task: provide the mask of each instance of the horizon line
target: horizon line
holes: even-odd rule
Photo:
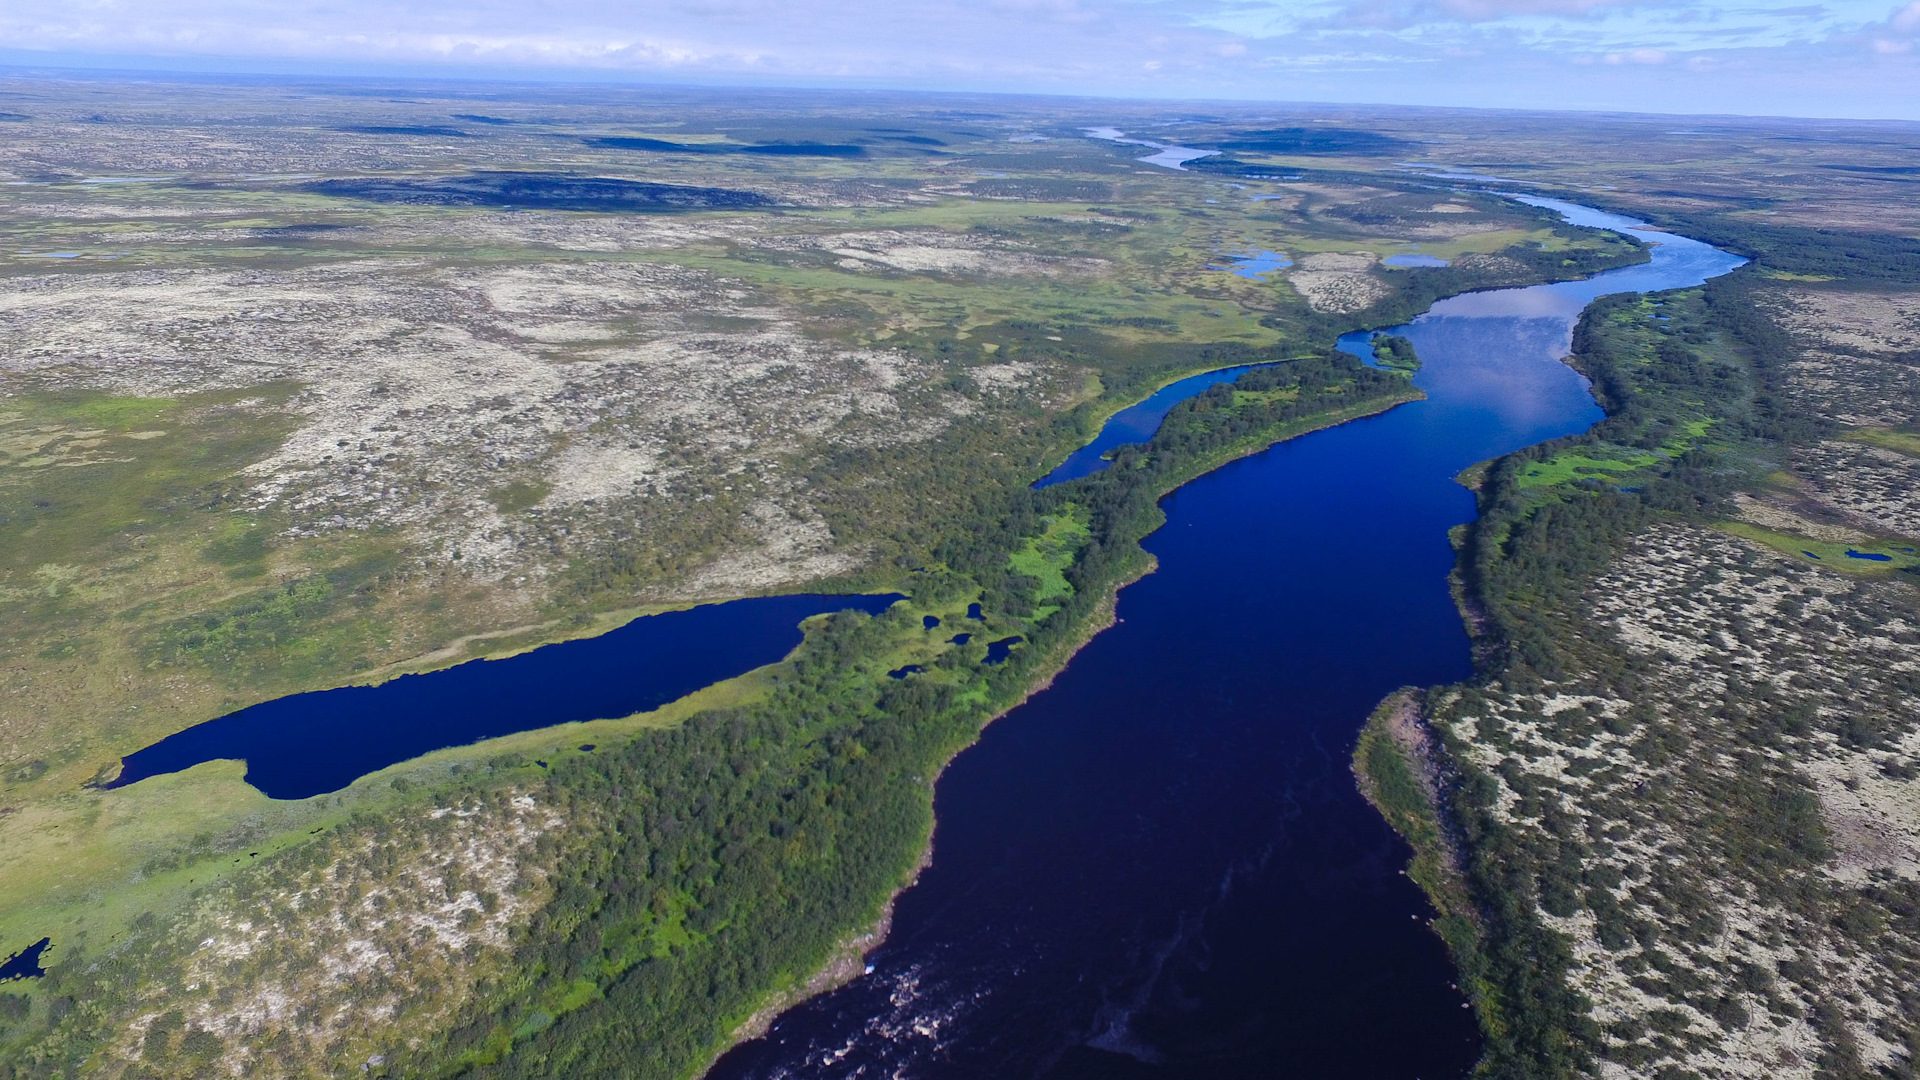
[[[1920,118],[1813,114],[1663,111],[1597,107],[1546,108],[1513,106],[1417,104],[1413,102],[1251,97],[1209,97],[1080,91],[917,86],[858,79],[750,79],[719,77],[676,78],[655,72],[622,72],[616,69],[446,67],[438,72],[415,65],[284,60],[256,57],[172,57],[149,54],[58,53],[0,47],[0,79],[131,81],[313,80],[335,82],[389,82],[622,90],[737,91],[755,93],[838,93],[868,95],[894,94],[933,97],[983,97],[1142,105],[1214,105],[1476,113],[1734,121],[1783,121],[1920,127]],[[23,62],[25,57],[46,56],[43,62]]]

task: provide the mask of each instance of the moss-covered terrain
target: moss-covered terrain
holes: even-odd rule
[[[1287,185],[1160,170],[1082,136],[1079,105],[962,119],[934,100],[856,104],[613,92],[490,102],[485,125],[456,97],[395,100],[307,87],[270,101],[244,89],[15,83],[19,135],[0,150],[0,529],[0,953],[51,937],[46,976],[0,988],[0,1066],[11,1076],[196,1076],[273,1066],[288,1075],[691,1075],[759,1011],[856,944],[921,858],[933,779],[948,758],[1105,624],[1114,590],[1149,567],[1137,541],[1158,524],[1157,495],[1234,456],[1416,397],[1406,380],[1329,351],[1336,334],[1393,323],[1451,291],[1574,276],[1646,258],[1638,247],[1491,195],[1445,191],[1334,146],[1318,162],[1356,171]],[[308,800],[266,800],[229,761],[107,790],[123,754],[258,700],[511,653],[687,603],[801,588],[898,590],[912,599],[882,617],[819,620],[796,655],[653,712],[443,749]],[[1281,361],[1188,403],[1101,474],[1034,493],[1028,486],[1120,409],[1184,373]],[[1208,270],[1217,252],[1250,244],[1294,255],[1294,271],[1266,281]],[[1453,258],[1451,268],[1387,268],[1383,256],[1414,246]],[[987,664],[987,642],[1015,637],[1005,662]]]
[[[1699,289],[1598,300],[1579,324],[1573,358],[1609,415],[1592,431],[1470,469],[1482,516],[1460,535],[1459,595],[1476,635],[1478,678],[1393,700],[1368,725],[1354,762],[1366,790],[1416,852],[1412,873],[1433,898],[1489,1039],[1481,1073],[1501,1077],[1848,1077],[1913,1075],[1920,1021],[1913,990],[1920,960],[1920,590],[1912,434],[1920,405],[1910,370],[1916,241],[1896,235],[1779,231],[1695,212],[1706,236],[1744,237],[1757,262]],[[1909,251],[1906,264],[1871,259],[1875,251]]]

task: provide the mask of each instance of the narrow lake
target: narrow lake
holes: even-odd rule
[[[1167,414],[1181,402],[1198,395],[1217,383],[1234,381],[1245,372],[1264,365],[1244,365],[1210,371],[1180,379],[1163,387],[1142,401],[1116,413],[1106,421],[1094,439],[1071,455],[1052,471],[1032,485],[1036,488],[1042,488],[1098,472],[1109,467],[1104,455],[1119,446],[1147,441],[1155,433]]]
[[[1562,363],[1579,310],[1599,294],[1686,287],[1735,268],[1740,258],[1588,208],[1528,198],[1579,223],[1623,230],[1655,244],[1652,262],[1579,282],[1456,296],[1396,332],[1412,339],[1425,365],[1415,379],[1430,397],[1383,415],[1296,439],[1202,477],[1164,500],[1169,523],[1146,541],[1160,570],[1120,594],[1119,623],[1085,648],[1050,687],[994,725],[940,779],[934,863],[905,895],[868,975],[782,1015],[767,1037],[736,1048],[709,1074],[717,1080],[814,1077],[1225,1078],[1441,1078],[1465,1076],[1478,1054],[1477,1032],[1419,892],[1400,872],[1408,852],[1357,794],[1347,763],[1358,728],[1374,705],[1395,687],[1456,681],[1471,674],[1468,641],[1448,593],[1449,528],[1473,517],[1474,501],[1451,477],[1472,463],[1588,427],[1602,416],[1582,378]],[[1342,342],[1370,360],[1362,334]]]
[[[654,708],[705,687],[781,659],[802,642],[802,620],[839,609],[881,613],[901,595],[806,595],[751,598],[639,618],[603,635],[549,645],[501,660],[476,660],[434,672],[400,677],[375,686],[346,687],[271,700],[186,729],[124,758],[122,772],[108,787],[119,787],[217,759],[245,759],[247,782],[274,799],[301,799],[344,788],[360,776],[437,749],[569,722],[623,717]]]

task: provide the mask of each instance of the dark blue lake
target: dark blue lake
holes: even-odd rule
[[[0,982],[42,977],[46,974],[40,963],[42,956],[51,945],[51,938],[43,938],[17,953],[9,955],[0,965]]]
[[[1655,261],[1582,282],[1454,297],[1402,329],[1425,362],[1416,379],[1429,399],[1288,442],[1210,473],[1163,500],[1169,522],[1146,542],[1160,569],[1120,594],[1117,625],[1099,636],[1042,692],[995,724],[939,781],[934,859],[917,886],[900,896],[888,941],[869,957],[873,972],[781,1016],[767,1037],[736,1048],[709,1075],[716,1080],[751,1078],[1328,1078],[1428,1080],[1465,1076],[1479,1052],[1477,1032],[1420,893],[1401,873],[1409,852],[1357,794],[1348,763],[1359,726],[1378,700],[1399,686],[1453,682],[1471,674],[1469,643],[1447,590],[1449,528],[1473,517],[1474,501],[1451,477],[1477,461],[1589,427],[1601,416],[1581,377],[1561,363],[1578,310],[1601,293],[1686,286],[1732,269],[1741,260],[1694,242],[1647,231]],[[1631,223],[1571,207],[1582,221],[1625,229]]]
[[[1042,488],[1095,473],[1107,468],[1109,463],[1103,456],[1119,446],[1148,441],[1169,412],[1181,402],[1198,395],[1213,385],[1236,380],[1242,373],[1264,365],[1245,365],[1207,372],[1181,379],[1165,386],[1144,400],[1116,413],[1106,421],[1094,440],[1072,454],[1060,465],[1034,484],[1034,488]]]
[[[500,660],[477,660],[434,672],[400,677],[376,686],[338,688],[273,700],[197,725],[125,757],[115,788],[218,759],[245,759],[248,782],[274,799],[297,799],[338,790],[363,775],[437,749],[568,722],[626,717],[778,660],[801,643],[803,619],[840,609],[880,613],[902,596],[888,595],[796,595],[752,598],[640,618],[600,636],[549,645]]]

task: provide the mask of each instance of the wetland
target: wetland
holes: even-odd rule
[[[1372,702],[1403,683],[1457,684],[1478,657],[1540,657],[1552,637],[1474,576],[1502,564],[1473,538],[1509,526],[1527,573],[1632,559],[1606,595],[1664,590],[1670,551],[1716,575],[1657,604],[1737,603],[1749,574],[1723,547],[1782,552],[1827,594],[1778,601],[1788,622],[1890,597],[1912,563],[1910,338],[1903,209],[1843,172],[1862,145],[1808,122],[1728,122],[1676,149],[1642,119],[1273,110],[1179,117],[1158,106],[531,88],[281,86],[74,84],[10,82],[22,137],[1,147],[0,366],[0,693],[0,955],[49,939],[40,975],[0,989],[0,1061],[20,1075],[358,1072],[681,1077],[773,1022],[719,1067],[730,1075],[829,1073],[846,1060],[927,1075],[1013,1068],[1060,1076],[1259,1074],[1286,1064],[1441,1075],[1518,1047],[1583,1046],[1588,1022],[1624,1057],[1683,1054],[1675,1015],[1711,1034],[1763,1005],[1748,989],[1649,1014],[1603,956],[1621,942],[1597,840],[1589,881],[1568,885],[1545,840],[1483,849],[1546,884],[1473,883],[1492,935],[1478,954],[1393,832],[1359,800],[1346,757]],[[908,598],[769,626],[762,651],[703,673],[684,649],[728,644],[691,632],[659,646],[662,671],[570,680],[491,727],[352,763],[322,745],[299,799],[211,745],[134,780],[133,761],[234,718],[475,677],[621,636],[634,613],[809,596]],[[1513,793],[1484,836],[1528,835],[1542,790],[1525,753],[1566,761],[1567,812],[1603,813],[1572,787],[1657,773],[1670,722],[1593,712],[1599,745],[1640,724],[1633,759],[1591,771],[1575,713],[1487,689],[1519,756],[1476,785]],[[1813,765],[1849,873],[1878,890],[1907,863],[1867,816],[1910,766],[1874,711],[1830,702],[1828,724],[1882,772],[1840,783],[1838,749]],[[1531,513],[1576,538],[1625,499],[1690,523],[1643,539],[1537,549]],[[1514,992],[1497,957],[1582,935],[1591,902],[1602,943]],[[1744,334],[1794,363],[1748,413],[1711,411],[1737,395]],[[1838,1002],[1778,1001],[1891,1061],[1863,1020],[1877,982]],[[1738,620],[1705,645],[1620,617],[1671,671],[1757,630]],[[1462,772],[1506,745],[1496,719],[1434,728]],[[1451,606],[1449,567],[1518,630],[1502,645]],[[1630,219],[1489,193],[1495,173]],[[561,726],[539,708],[658,681]],[[1901,925],[1862,893],[1818,925]],[[1551,991],[1558,971],[1608,988],[1587,1013]],[[1160,161],[1087,130],[1137,133],[1194,157]],[[1701,289],[1672,288],[1732,265],[1689,235],[1760,260]],[[1753,460],[1775,464],[1739,502],[1714,486]],[[1773,430],[1819,432],[1789,458],[1746,441]],[[1811,1062],[1811,1020],[1781,1020]],[[1225,252],[1280,256],[1223,273]],[[1847,625],[1904,625],[1869,605]]]
[[[1473,497],[1452,478],[1474,462],[1584,430],[1602,417],[1583,377],[1563,363],[1579,312],[1598,295],[1694,286],[1745,261],[1683,237],[1667,235],[1647,263],[1572,282],[1454,297],[1392,333],[1414,342],[1424,363],[1413,378],[1426,399],[1273,447],[1197,478],[1163,500],[1167,523],[1145,541],[1158,569],[1120,594],[1116,624],[1078,653],[1049,688],[999,721],[940,780],[934,862],[899,902],[869,974],[778,1019],[767,1036],[722,1058],[714,1077],[834,1076],[862,1070],[936,1077],[990,1075],[1187,1077],[1272,1074],[1465,1076],[1480,1054],[1477,1027],[1419,890],[1402,874],[1403,848],[1351,784],[1346,755],[1373,705],[1399,686],[1453,683],[1472,674],[1468,637],[1449,594],[1450,530],[1473,517]],[[1650,239],[1641,223],[1555,202],[1557,212]],[[1341,341],[1364,361],[1375,363],[1370,332]],[[1367,574],[1333,572],[1361,559]]]

